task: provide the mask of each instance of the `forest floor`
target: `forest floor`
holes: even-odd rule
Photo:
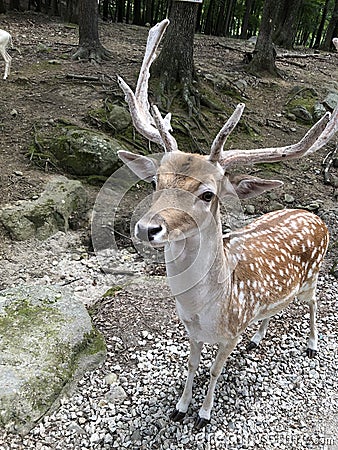
[[[11,76],[5,81],[1,80],[0,101],[0,205],[29,199],[41,193],[44,186],[51,177],[58,173],[73,178],[45,161],[39,165],[30,159],[29,149],[38,130],[59,119],[70,121],[82,127],[90,127],[89,112],[102,107],[107,100],[123,99],[116,81],[117,75],[121,75],[129,84],[134,85],[143,55],[148,30],[137,26],[122,24],[100,23],[101,43],[112,53],[112,59],[100,65],[72,61],[71,56],[78,46],[78,31],[76,27],[37,14],[29,13],[2,16],[0,26],[12,34],[15,49],[9,51],[13,58]],[[195,39],[195,64],[201,79],[223,103],[228,114],[240,100],[247,104],[242,120],[247,126],[240,126],[229,144],[238,148],[249,148],[281,146],[296,142],[306,133],[310,126],[288,120],[283,112],[294,87],[315,88],[319,98],[324,98],[328,90],[338,87],[338,54],[297,49],[294,57],[279,58],[276,65],[284,74],[283,78],[255,77],[246,73],[243,58],[245,52],[254,49],[247,42],[219,37],[197,35]],[[327,217],[333,241],[337,241],[337,189],[324,183],[322,162],[328,153],[334,149],[335,139],[329,145],[304,160],[287,162],[271,169],[265,167],[251,168],[249,173],[265,176],[268,170],[270,177],[284,180],[284,187],[275,192],[273,200],[290,207],[317,203],[319,216]],[[97,320],[102,329],[110,327],[123,341],[130,325],[129,335],[136,341],[140,321],[132,315],[142,308],[141,322],[147,323],[146,329],[156,332],[168,318],[177,325],[172,306],[168,310],[155,301],[159,310],[152,312],[153,298],[145,304],[143,296],[152,288],[146,285],[139,287],[139,297],[136,302],[130,293],[116,300],[113,310],[106,300],[102,303],[102,316],[99,309]],[[34,253],[34,243],[13,243],[7,233],[0,229],[1,287],[9,287],[20,281],[33,278],[35,269],[41,278],[51,271],[50,280],[55,280],[53,271],[57,263],[49,252]],[[207,150],[226,117],[220,112],[213,123],[204,124],[204,138],[202,152]],[[267,195],[253,201],[257,213],[268,211],[271,196]],[[83,181],[93,203],[101,187],[87,184]],[[337,247],[331,247],[325,269],[326,274],[337,255]],[[78,231],[82,245],[87,245],[90,226]],[[225,79],[229,86],[242,86],[229,96],[222,86]],[[50,244],[56,259],[60,256],[60,238],[54,245]],[[121,264],[125,261],[128,270],[132,270],[133,260],[123,254]],[[84,295],[92,295],[97,287],[95,282]],[[289,203],[285,202],[286,193],[295,198]],[[12,448],[33,448],[16,443]],[[30,278],[23,276],[24,271],[30,271]],[[338,175],[338,168],[332,168],[333,174]],[[116,323],[105,325],[109,318]],[[54,448],[72,448],[71,446],[59,447],[56,443]],[[75,239],[74,247],[80,243]],[[278,53],[287,53],[280,49]],[[303,58],[297,57],[302,52]],[[103,293],[96,293],[97,298]]]

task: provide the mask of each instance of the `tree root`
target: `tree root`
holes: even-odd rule
[[[72,57],[73,60],[83,60],[88,61],[91,63],[96,63],[100,64],[102,61],[111,59],[111,53],[101,45],[93,44],[85,44],[81,45],[74,55]]]
[[[184,79],[181,80],[182,86],[182,91],[183,99],[185,102],[188,108],[188,114],[191,118],[193,114],[199,116],[200,112],[200,95],[197,89],[194,88],[193,83],[188,80]]]

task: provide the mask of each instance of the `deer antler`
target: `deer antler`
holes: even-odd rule
[[[219,160],[222,167],[226,168],[237,163],[246,163],[253,164],[265,162],[274,162],[297,158],[309,153],[316,151],[328,142],[338,130],[338,108],[331,114],[327,112],[307,133],[300,141],[295,144],[283,147],[264,148],[247,150],[231,150],[221,152]]]
[[[163,119],[157,108],[153,118],[150,112],[150,107],[148,99],[148,85],[150,74],[150,67],[156,56],[156,51],[166,29],[169,24],[169,20],[165,19],[153,27],[149,30],[148,38],[144,57],[138,79],[135,94],[124,80],[118,76],[118,82],[125,95],[129,108],[134,126],[142,135],[151,141],[164,147],[166,152],[177,151],[177,142],[170,133],[172,129],[170,124],[171,114],[167,114]]]

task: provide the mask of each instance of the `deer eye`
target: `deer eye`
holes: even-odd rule
[[[154,180],[152,180],[151,183],[153,190],[156,190],[156,181]]]
[[[213,198],[214,197],[214,193],[210,191],[207,191],[205,192],[199,196],[200,199],[206,202],[210,202]]]

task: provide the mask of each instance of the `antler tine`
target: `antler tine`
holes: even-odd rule
[[[306,155],[313,153],[328,143],[330,140],[338,130],[338,105],[334,110],[331,115],[331,117],[327,125],[322,133],[319,137],[317,141],[311,146],[305,154]]]
[[[124,92],[126,101],[127,101],[132,119],[134,127],[145,137],[151,141],[159,145],[163,145],[161,137],[158,131],[152,124],[148,119],[148,115],[146,111],[142,109],[135,96],[133,92],[126,82],[120,77],[118,77],[118,81],[119,85]]]
[[[164,19],[164,20],[157,24],[149,30],[146,48],[138,79],[136,88],[135,92],[135,96],[144,111],[146,111],[149,115],[151,121],[150,108],[148,97],[148,84],[150,76],[150,69],[151,65],[156,58],[157,57],[156,52],[158,48],[160,42],[165,32],[167,27],[170,23],[168,19]]]
[[[274,162],[301,157],[313,148],[317,150],[327,143],[337,129],[337,111],[335,111],[330,121],[330,113],[326,113],[306,134],[300,141],[292,145],[283,147],[267,148],[247,150],[233,150],[222,152],[219,162],[223,168],[226,168],[237,163],[246,163],[253,164],[265,162]]]
[[[178,149],[176,140],[173,137],[168,131],[166,121],[170,121],[170,115],[167,115],[164,119],[161,115],[156,105],[153,105],[152,109],[153,111],[153,118],[155,122],[156,127],[162,139],[164,146],[167,151],[177,151]]]
[[[164,147],[165,151],[172,151],[177,149],[177,143],[173,136],[170,135],[171,128],[170,121],[170,113],[163,119],[161,116],[161,133],[156,127],[156,123],[150,113],[150,107],[148,99],[148,85],[150,74],[150,67],[156,56],[156,51],[166,29],[169,24],[169,20],[165,19],[150,29],[149,31],[145,53],[137,83],[135,94],[124,80],[118,76],[118,82],[125,95],[126,100],[128,104],[134,127],[145,137],[151,141]],[[165,135],[165,139],[161,138]]]
[[[209,159],[212,162],[218,162],[221,154],[223,150],[224,145],[228,137],[235,127],[239,121],[245,108],[245,103],[240,103],[242,104],[238,104],[235,110],[228,120],[217,135],[213,142]]]

